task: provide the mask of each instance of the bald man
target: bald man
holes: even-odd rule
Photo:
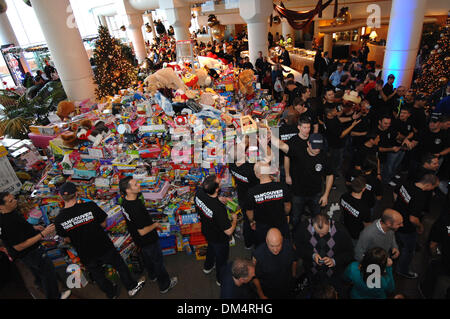
[[[266,243],[259,246],[253,253],[253,261],[255,265],[255,277],[254,282],[258,295],[260,299],[279,299],[292,298],[292,295],[294,279],[297,275],[296,271],[297,267],[297,262],[291,245],[289,241],[284,239],[280,231],[276,228],[272,228],[267,232]]]
[[[289,237],[288,216],[291,209],[290,193],[287,187],[284,183],[273,181],[271,175],[277,172],[276,168],[271,167],[268,163],[259,162],[254,165],[255,176],[259,179],[259,184],[249,189],[248,194],[246,212],[252,229],[255,230],[255,248],[266,240],[266,235],[269,229],[274,227],[280,230],[284,237]]]
[[[399,248],[395,238],[395,233],[399,228],[403,226],[403,218],[401,214],[395,210],[388,208],[383,213],[380,219],[376,220],[362,231],[355,248],[355,258],[358,262],[362,260],[365,252],[369,249],[376,247],[380,247],[390,253],[390,258],[395,259],[399,257]]]

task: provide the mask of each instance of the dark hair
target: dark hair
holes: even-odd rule
[[[377,80],[376,83],[378,85],[383,86],[384,82],[384,81],[380,79],[381,80]]]
[[[376,80],[376,77],[374,73],[370,72],[369,74],[368,72],[368,76],[369,80],[374,81]]]
[[[343,76],[342,74],[340,81],[341,83],[347,81],[349,77],[349,75],[348,74],[344,74]]]
[[[311,124],[311,119],[310,117],[303,114],[299,117],[297,125],[300,126],[304,124]]]
[[[388,257],[387,252],[382,248],[378,247],[374,247],[366,251],[360,264],[360,269],[363,280],[365,283],[371,272],[367,271],[369,266],[374,264],[380,266],[381,273],[384,273],[387,265],[387,261]]]
[[[382,114],[381,114],[379,118],[379,121],[383,121],[384,119],[388,119],[392,120],[391,115],[390,115],[386,113]]]
[[[357,80],[355,83],[355,88],[362,84],[364,84],[364,82],[360,80]]]
[[[363,191],[363,190],[366,186],[366,178],[363,176],[361,175],[353,179],[353,181],[351,181],[351,190],[356,193],[359,193]]]
[[[307,65],[305,65],[303,69],[303,71],[302,75],[307,74],[309,75],[310,73],[309,66]]]
[[[294,80],[294,75],[291,73],[290,73],[285,77],[288,78],[293,78]]]
[[[320,284],[319,285],[313,286],[312,289],[311,295],[311,299],[337,299],[337,292],[334,287],[330,285]]]
[[[312,219],[313,224],[317,224],[318,228],[321,229],[322,229],[324,223],[325,224],[330,225],[330,219],[329,217],[326,213],[322,212],[318,213],[320,214],[315,215]]]
[[[437,157],[437,156],[431,153],[426,153],[422,158],[422,165],[426,163],[431,164],[432,160],[439,157]]]
[[[432,174],[425,174],[419,181],[420,183],[425,184],[435,185],[439,182],[439,178],[436,175]]]
[[[289,80],[286,84],[286,86],[292,85],[296,85],[294,80]]]
[[[361,166],[361,171],[364,172],[370,172],[376,170],[378,166],[378,161],[375,154],[369,154],[364,160]]]
[[[129,187],[129,181],[133,179],[133,177],[131,176],[127,176],[119,181],[119,187],[120,193],[124,196],[126,196],[127,192],[126,191]]]
[[[295,97],[292,104],[293,106],[300,105],[304,105],[305,103],[305,102],[302,98],[297,96],[298,97]]]
[[[6,202],[5,202],[4,198],[10,194],[9,192],[0,192],[0,205],[5,205]]]
[[[249,276],[249,267],[253,266],[252,262],[248,260],[237,258],[237,259],[233,261],[231,270],[233,278],[237,279],[246,278]]]
[[[300,86],[299,91],[300,89],[300,92],[302,95],[306,93],[309,88],[310,87],[305,86],[301,85],[303,86]]]
[[[325,114],[327,115],[335,110],[336,110],[336,108],[330,107],[326,107],[324,110]]]
[[[219,185],[216,181],[217,176],[214,174],[206,177],[202,184],[202,187],[205,192],[209,195],[213,195],[216,191],[219,186]]]

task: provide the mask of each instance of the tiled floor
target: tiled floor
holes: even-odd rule
[[[144,288],[135,298],[142,299],[212,299],[219,298],[220,293],[220,289],[215,282],[215,271],[206,276],[202,271],[203,262],[195,260],[195,256],[182,252],[175,255],[165,257],[165,264],[170,275],[177,275],[179,279],[178,285],[165,295],[160,294],[156,283],[147,282]],[[42,293],[34,288],[32,284],[33,280],[29,271],[22,266],[18,265],[19,270],[23,275],[25,285],[21,281],[18,275],[7,284],[0,288],[0,298],[43,298]],[[396,278],[397,288],[398,292],[402,293],[409,298],[419,298],[420,296],[417,288],[418,280],[412,280],[401,278]],[[85,288],[77,289],[73,289],[71,298],[92,299],[106,298],[105,296],[96,285],[89,283]],[[430,215],[425,217],[424,221],[425,229],[425,233],[419,238],[423,246],[427,237],[432,223],[436,218],[438,214],[438,208],[442,207],[442,202],[438,201],[433,201]],[[251,251],[244,249],[242,241],[238,239],[235,246],[230,249],[230,259],[237,257],[251,257]],[[412,268],[420,274],[423,274],[426,263],[426,258],[424,253],[425,249],[416,253]],[[336,181],[337,189],[331,192],[329,203],[336,203],[344,190],[344,180],[341,178]],[[378,210],[379,212],[384,208],[392,205],[392,196],[387,189],[384,198]],[[123,287],[120,298],[127,299],[128,295]],[[25,286],[30,287],[29,294]]]

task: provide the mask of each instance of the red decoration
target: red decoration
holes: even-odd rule
[[[314,9],[306,12],[295,11],[286,9],[286,8],[282,2],[279,6],[274,4],[274,8],[277,13],[282,17],[286,18],[288,22],[293,28],[297,30],[306,28],[312,21],[318,13],[320,18],[323,10],[334,0],[329,0],[324,4],[322,4],[322,0],[319,1]],[[335,11],[334,18],[337,14],[337,0],[336,0],[335,7]],[[300,20],[303,22],[296,22]]]

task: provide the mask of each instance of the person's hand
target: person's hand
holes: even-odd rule
[[[354,126],[358,125],[361,121],[361,119],[359,119],[355,121],[351,124]]]
[[[34,229],[39,231],[43,231],[45,228],[44,227],[40,225],[35,225],[37,226],[33,226]]]
[[[390,258],[388,258],[387,261],[387,267],[391,267],[393,263],[392,259]]]
[[[355,113],[352,115],[352,119],[355,120],[359,119],[361,116],[361,112],[357,112],[359,113]]]
[[[221,196],[218,197],[219,201],[220,201],[225,204],[229,201],[229,198]]]
[[[322,260],[324,261],[324,264],[330,268],[335,266],[335,265],[332,259],[328,257],[324,257]]]
[[[398,88],[394,89],[393,94],[395,95],[397,93],[397,89]]]
[[[230,216],[232,217],[232,221],[237,221],[237,214],[234,213]]]
[[[392,256],[390,256],[394,259],[397,259],[399,257],[400,253],[398,249],[397,248],[393,248],[392,251]]]
[[[292,185],[292,180],[291,176],[286,176],[286,184],[288,185]]]
[[[315,254],[313,257],[314,261],[317,265],[321,265],[319,261],[322,260],[322,259],[319,254]]]
[[[41,231],[41,234],[45,237],[46,237],[55,232],[55,226],[54,224],[50,224],[50,225],[46,227],[46,228]]]
[[[162,229],[162,227],[160,223],[156,222],[155,224],[154,222],[155,228],[156,229]]]
[[[323,207],[327,206],[328,202],[328,197],[325,195],[323,195],[319,200],[319,204],[322,208]]]
[[[419,235],[423,233],[424,232],[424,228],[422,224],[420,224],[417,228],[417,232]]]
[[[394,146],[393,148],[393,152],[395,152],[396,154],[396,152],[400,151],[401,147],[399,146]]]
[[[266,296],[264,295],[260,298],[263,299],[270,299]]]
[[[381,174],[377,174],[377,179],[381,181],[382,179]]]
[[[253,220],[250,224],[251,229],[254,231],[256,230],[256,222],[254,221]]]

